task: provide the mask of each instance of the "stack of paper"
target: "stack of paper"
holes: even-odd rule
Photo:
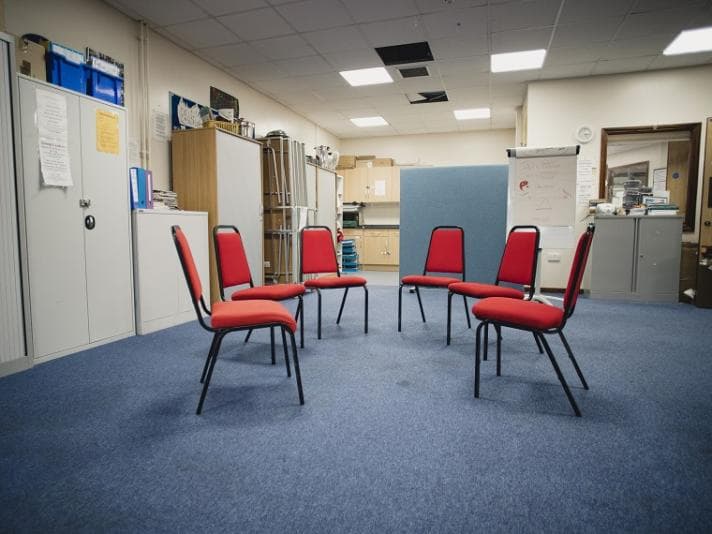
[[[177,194],[172,191],[157,190],[153,190],[154,209],[178,209]]]

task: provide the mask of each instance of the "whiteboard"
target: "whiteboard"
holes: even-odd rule
[[[577,166],[578,146],[546,148],[519,148],[507,150],[510,157],[508,188],[508,227],[520,224],[531,224],[539,226],[571,226],[575,223]]]

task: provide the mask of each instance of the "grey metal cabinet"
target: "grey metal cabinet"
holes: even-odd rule
[[[591,293],[594,298],[615,298],[641,301],[662,302],[677,302],[678,294],[682,225],[682,217],[674,216],[649,216],[633,217],[599,216],[595,220],[596,232],[591,255]]]

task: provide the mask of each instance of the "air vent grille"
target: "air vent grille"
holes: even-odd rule
[[[428,77],[429,73],[427,67],[423,66],[413,67],[400,68],[398,69],[400,73],[403,78]]]

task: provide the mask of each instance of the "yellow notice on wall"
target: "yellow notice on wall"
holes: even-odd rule
[[[96,110],[96,151],[118,155],[119,151],[119,119],[118,114],[102,110]]]

